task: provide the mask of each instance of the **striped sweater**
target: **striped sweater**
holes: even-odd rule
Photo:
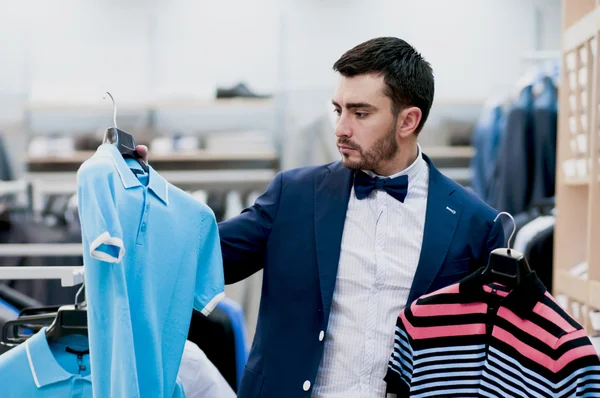
[[[561,309],[533,272],[525,276],[521,283],[511,290],[500,285],[487,283],[479,270],[456,284],[421,297],[403,310],[397,320],[394,348],[385,379],[390,393],[396,393],[398,397],[570,397],[600,397],[600,359],[581,326]]]

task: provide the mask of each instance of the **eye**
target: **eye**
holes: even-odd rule
[[[341,113],[342,112],[338,109],[334,109],[333,112],[339,116]]]
[[[362,119],[366,118],[368,115],[367,113],[361,112],[357,112],[354,114],[358,117],[356,118]]]

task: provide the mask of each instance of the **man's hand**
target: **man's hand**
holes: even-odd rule
[[[143,145],[137,145],[136,147],[136,151],[142,158],[145,163],[148,164],[148,150],[147,146]]]

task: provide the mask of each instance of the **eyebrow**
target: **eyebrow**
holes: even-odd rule
[[[372,110],[376,110],[377,108],[373,105],[367,103],[361,102],[357,102],[359,103],[347,103],[346,105],[346,109],[354,109],[359,108]],[[333,100],[332,99],[332,104],[336,107],[340,108],[341,107],[338,103]]]

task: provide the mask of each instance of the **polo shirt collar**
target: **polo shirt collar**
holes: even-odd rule
[[[119,174],[121,182],[126,189],[142,186],[142,184],[130,169],[133,168],[139,168],[141,171],[141,166],[138,165],[134,166],[129,165],[115,146],[111,144],[102,144],[97,148],[96,156],[106,157],[111,159],[114,163]],[[148,164],[149,178],[148,188],[165,204],[168,205],[168,182],[161,176]]]
[[[86,376],[80,376],[69,373],[57,362],[48,344],[46,337],[46,326],[37,333],[24,342],[30,370],[36,387],[41,388],[45,386],[69,380],[72,377],[77,376],[91,382],[91,373]]]
[[[542,300],[547,290],[543,284],[539,279],[535,271],[531,271],[524,276],[519,284],[510,291],[509,294],[500,301],[500,305],[510,310],[523,319],[525,319],[532,311],[536,304]],[[486,281],[482,274],[485,266],[460,281],[459,286],[459,294],[468,302],[486,302],[486,298],[489,294],[484,291],[483,287]]]

